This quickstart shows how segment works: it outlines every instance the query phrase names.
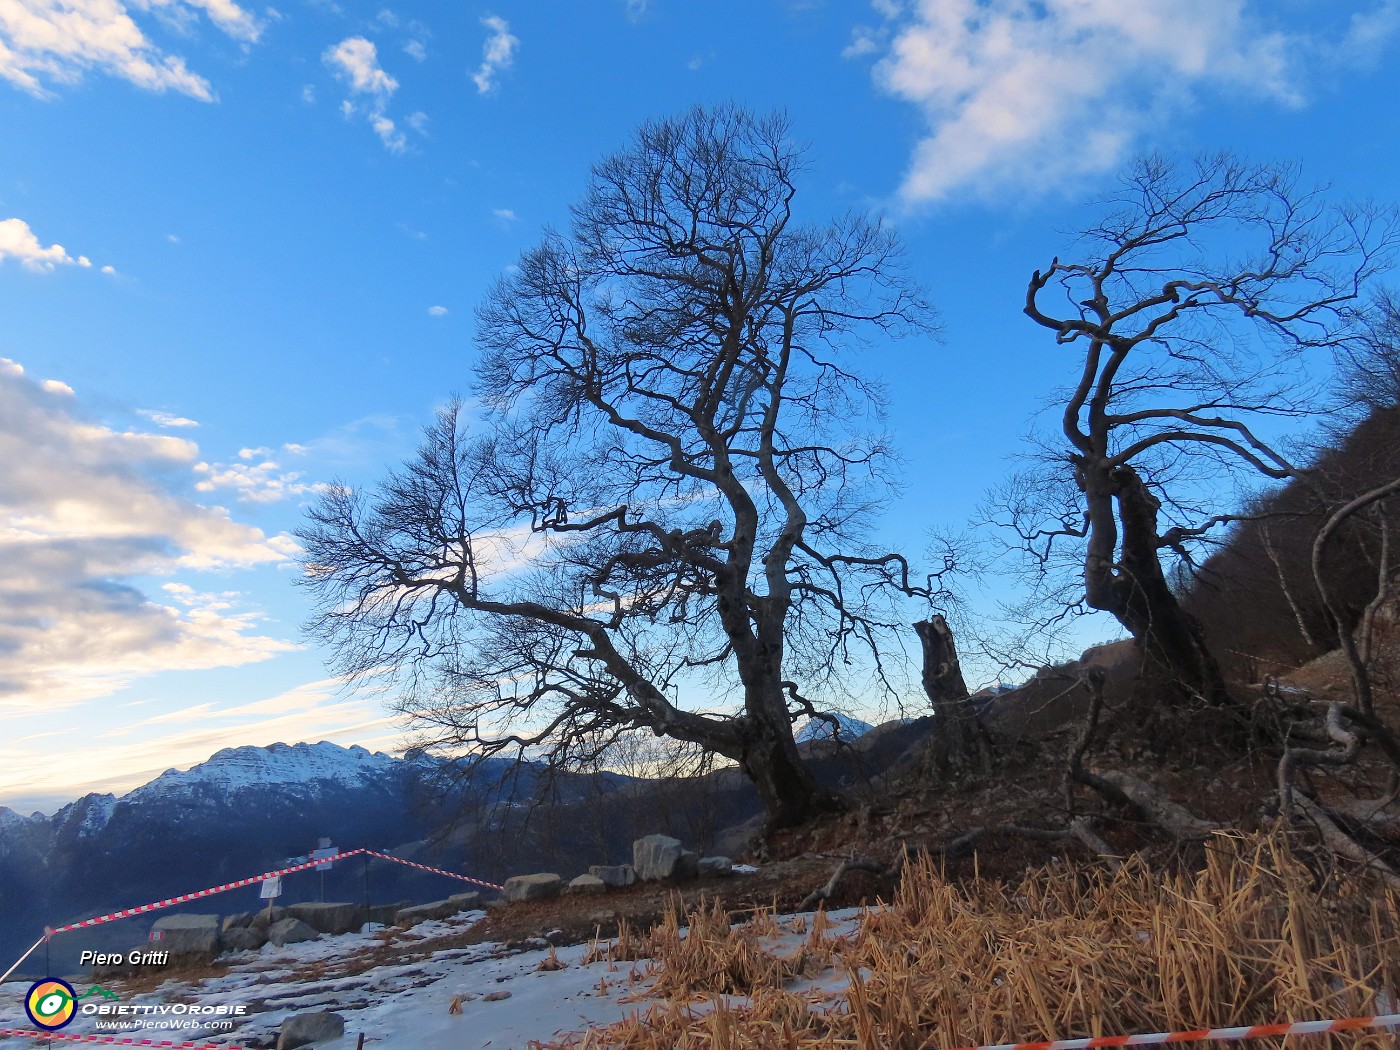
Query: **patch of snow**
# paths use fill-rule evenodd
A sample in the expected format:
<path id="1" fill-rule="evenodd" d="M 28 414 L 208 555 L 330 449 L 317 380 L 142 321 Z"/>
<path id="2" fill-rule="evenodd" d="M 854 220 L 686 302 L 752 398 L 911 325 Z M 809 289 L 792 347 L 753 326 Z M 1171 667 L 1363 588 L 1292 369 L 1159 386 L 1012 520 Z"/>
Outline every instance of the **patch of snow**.
<path id="1" fill-rule="evenodd" d="M 125 800 L 140 801 L 148 798 L 182 793 L 195 786 L 207 786 L 224 795 L 248 786 L 305 785 L 320 781 L 330 781 L 348 784 L 377 780 L 391 773 L 403 760 L 355 745 L 348 748 L 323 741 L 316 744 L 299 743 L 294 745 L 276 743 L 266 747 L 247 746 L 223 749 L 204 762 L 184 771 L 172 769 L 126 796 Z"/>

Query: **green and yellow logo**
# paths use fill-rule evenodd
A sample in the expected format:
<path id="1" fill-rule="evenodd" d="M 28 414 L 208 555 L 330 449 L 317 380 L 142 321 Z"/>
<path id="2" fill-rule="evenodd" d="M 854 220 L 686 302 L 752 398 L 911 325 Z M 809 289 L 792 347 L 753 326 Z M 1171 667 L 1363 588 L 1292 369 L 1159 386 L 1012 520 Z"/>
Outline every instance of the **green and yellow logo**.
<path id="1" fill-rule="evenodd" d="M 31 1022 L 38 1028 L 49 1031 L 61 1029 L 71 1022 L 76 1011 L 76 993 L 70 984 L 58 979 L 47 979 L 33 984 L 26 997 L 26 1011 Z"/>

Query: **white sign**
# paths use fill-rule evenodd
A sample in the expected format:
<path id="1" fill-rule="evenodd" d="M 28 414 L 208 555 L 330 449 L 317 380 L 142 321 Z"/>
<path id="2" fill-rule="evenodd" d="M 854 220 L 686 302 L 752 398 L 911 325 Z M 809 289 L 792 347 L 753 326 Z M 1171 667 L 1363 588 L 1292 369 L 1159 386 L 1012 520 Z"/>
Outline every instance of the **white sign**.
<path id="1" fill-rule="evenodd" d="M 260 891 L 260 899 L 275 899 L 281 895 L 281 876 L 275 876 L 262 881 Z"/>
<path id="2" fill-rule="evenodd" d="M 313 850 L 310 855 L 310 859 L 319 861 L 324 860 L 324 863 L 318 863 L 313 870 L 322 871 L 331 870 L 332 864 L 328 858 L 335 858 L 339 853 L 338 847 L 330 846 L 329 847 Z"/>

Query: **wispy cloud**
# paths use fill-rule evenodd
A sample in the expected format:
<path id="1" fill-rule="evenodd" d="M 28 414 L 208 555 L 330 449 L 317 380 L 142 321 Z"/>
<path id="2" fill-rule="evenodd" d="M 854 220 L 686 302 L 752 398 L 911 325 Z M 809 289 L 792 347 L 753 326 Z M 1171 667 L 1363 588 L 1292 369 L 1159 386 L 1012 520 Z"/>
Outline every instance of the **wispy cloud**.
<path id="1" fill-rule="evenodd" d="M 142 578 L 285 563 L 298 550 L 291 536 L 272 536 L 236 521 L 222 508 L 202 505 L 180 494 L 199 455 L 193 442 L 166 434 L 116 429 L 88 416 L 65 384 L 34 382 L 16 362 L 0 358 L 0 653 L 0 714 L 56 710 L 112 691 L 154 672 L 233 666 L 266 659 L 297 646 L 259 632 L 256 615 L 229 607 L 174 604 L 144 592 L 136 581 Z"/>
<path id="2" fill-rule="evenodd" d="M 144 409 L 138 409 L 137 414 L 157 425 L 164 428 L 191 428 L 200 426 L 197 421 L 158 410 Z"/>
<path id="3" fill-rule="evenodd" d="M 428 308 L 428 315 L 435 317 L 441 317 L 447 315 L 449 311 L 446 307 L 439 305 L 433 305 Z"/>
<path id="4" fill-rule="evenodd" d="M 400 83 L 380 66 L 377 49 L 373 42 L 362 36 L 353 36 L 326 50 L 322 59 L 348 87 L 351 93 L 366 100 L 368 122 L 386 148 L 393 152 L 403 152 L 406 148 L 406 138 L 386 112 L 389 101 L 398 89 Z M 342 111 L 347 118 L 352 117 L 359 109 L 348 99 L 342 103 Z"/>
<path id="5" fill-rule="evenodd" d="M 283 470 L 277 461 L 265 457 L 266 450 L 243 449 L 240 453 L 241 462 L 225 463 L 198 462 L 193 468 L 201 477 L 196 486 L 197 491 L 210 493 L 222 490 L 232 490 L 240 502 L 257 503 L 272 503 L 300 496 L 309 496 L 326 490 L 325 484 L 304 482 L 302 472 Z"/>
<path id="6" fill-rule="evenodd" d="M 171 768 L 186 769 L 205 760 L 232 741 L 240 745 L 264 746 L 271 743 L 328 740 L 346 745 L 353 742 L 374 749 L 392 750 L 401 740 L 393 718 L 385 715 L 373 690 L 346 696 L 342 681 L 324 678 L 257 701 L 225 706 L 213 703 L 182 705 L 94 738 L 73 737 L 60 752 L 24 746 L 24 740 L 0 741 L 0 804 L 25 812 L 37 808 L 51 810 L 89 792 L 127 793 Z"/>
<path id="7" fill-rule="evenodd" d="M 878 9 L 890 22 L 878 28 L 857 27 L 845 53 L 849 58 L 884 53 L 874 67 L 876 82 L 888 92 L 921 108 L 929 130 L 916 146 L 900 191 L 907 203 L 935 201 L 966 193 L 1044 192 L 1116 166 L 1150 136 L 1152 128 L 1187 108 L 1198 93 L 1214 90 L 1295 107 L 1303 103 L 1310 81 L 1310 63 L 1323 45 L 1316 37 L 1295 36 L 1268 21 L 1269 7 L 1233 0 L 923 0 L 908 11 L 883 0 Z M 1396 3 L 1390 0 L 1354 17 L 1344 35 L 1357 47 L 1377 48 L 1396 33 Z"/>
<path id="8" fill-rule="evenodd" d="M 511 34 L 508 23 L 498 16 L 492 15 L 481 18 L 480 23 L 490 31 L 483 45 L 483 61 L 472 77 L 479 93 L 488 93 L 495 85 L 496 75 L 513 64 L 515 52 L 519 44 L 518 38 Z"/>
<path id="9" fill-rule="evenodd" d="M 150 41 L 133 17 L 133 12 L 189 19 L 202 12 L 223 33 L 245 45 L 258 41 L 263 25 L 248 11 L 231 0 L 5 0 L 0 3 L 0 78 L 37 97 L 51 94 L 45 83 L 73 83 L 89 70 L 115 76 L 152 91 L 175 91 L 203 101 L 212 101 L 215 95 L 208 81 L 187 68 L 184 58 L 166 53 Z"/>

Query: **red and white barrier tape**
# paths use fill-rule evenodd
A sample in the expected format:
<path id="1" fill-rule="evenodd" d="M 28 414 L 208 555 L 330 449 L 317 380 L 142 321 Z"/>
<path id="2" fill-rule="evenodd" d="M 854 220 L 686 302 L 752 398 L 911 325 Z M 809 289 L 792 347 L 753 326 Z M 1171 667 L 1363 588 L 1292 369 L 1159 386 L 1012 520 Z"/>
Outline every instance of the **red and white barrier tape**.
<path id="1" fill-rule="evenodd" d="M 153 911 L 258 883 L 270 878 L 305 870 L 330 862 L 361 854 L 365 854 L 492 889 L 501 890 L 501 886 L 455 873 L 405 860 L 391 855 L 363 848 L 358 848 L 338 854 L 333 857 L 318 859 L 206 889 L 129 909 L 125 909 L 50 930 L 49 935 L 59 934 Z"/>
<path id="2" fill-rule="evenodd" d="M 356 852 L 363 852 L 369 855 L 404 865 L 495 890 L 503 890 L 502 886 L 459 874 L 421 864 L 368 849 L 364 849 Z"/>
<path id="3" fill-rule="evenodd" d="M 1222 1040 L 1238 1040 L 1291 1035 L 1314 1034 L 1375 1028 L 1400 1026 L 1400 1013 L 1366 1017 L 1194 1030 L 1190 1031 L 1095 1037 L 997 1044 L 978 1047 L 966 1047 L 959 1050 L 1084 1050 L 1088 1048 L 1148 1045 L 1193 1041 Z"/>
<path id="4" fill-rule="evenodd" d="M 39 1039 L 78 1042 L 91 1042 L 129 1046 L 180 1048 L 184 1050 L 231 1050 L 226 1044 L 197 1043 L 165 1040 L 141 1039 L 126 1037 L 70 1034 L 12 1029 L 0 1029 L 0 1037 L 12 1036 Z"/>

